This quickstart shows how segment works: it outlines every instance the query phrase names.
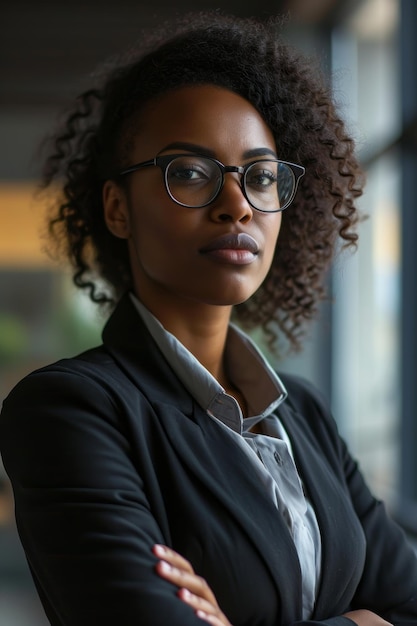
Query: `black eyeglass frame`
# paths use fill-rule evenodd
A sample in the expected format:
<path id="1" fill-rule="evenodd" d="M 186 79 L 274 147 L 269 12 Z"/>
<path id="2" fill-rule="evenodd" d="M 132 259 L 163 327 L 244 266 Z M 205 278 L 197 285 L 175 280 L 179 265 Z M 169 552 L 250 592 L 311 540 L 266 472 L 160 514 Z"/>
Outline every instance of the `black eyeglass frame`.
<path id="1" fill-rule="evenodd" d="M 243 166 L 226 166 L 218 160 L 207 155 L 181 153 L 177 154 L 159 155 L 151 159 L 135 164 L 119 172 L 117 177 L 123 177 L 140 169 L 151 166 L 156 166 L 161 169 L 163 176 L 165 188 L 169 196 L 176 204 L 189 208 L 203 208 L 213 203 L 219 197 L 224 185 L 224 175 L 229 172 L 238 173 L 242 175 L 240 182 L 241 191 L 250 206 L 256 210 L 265 213 L 273 213 L 280 212 L 288 208 L 294 199 L 298 188 L 299 181 L 305 173 L 305 168 L 300 165 L 278 159 L 268 158 L 258 159 L 250 162 Z M 167 178 L 167 170 L 172 161 L 178 158 L 192 156 L 209 160 L 217 164 L 220 170 L 222 178 L 218 189 L 214 196 L 208 202 L 198 205 L 191 205 L 183 203 L 178 200 L 172 195 Z M 283 207 L 273 210 L 266 210 L 257 208 L 249 198 L 246 191 L 246 175 L 249 168 L 255 164 L 264 162 L 272 162 L 282 164 L 286 166 L 291 170 L 294 180 L 293 190 L 291 195 Z"/>

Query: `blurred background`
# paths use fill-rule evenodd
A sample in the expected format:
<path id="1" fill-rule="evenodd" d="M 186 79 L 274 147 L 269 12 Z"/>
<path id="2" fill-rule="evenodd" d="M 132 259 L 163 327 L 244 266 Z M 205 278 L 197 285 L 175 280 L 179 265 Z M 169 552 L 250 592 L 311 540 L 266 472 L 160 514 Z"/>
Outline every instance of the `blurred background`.
<path id="1" fill-rule="evenodd" d="M 0 57 L 0 402 L 21 377 L 35 368 L 99 343 L 103 320 L 85 297 L 76 293 L 65 269 L 52 263 L 42 251 L 42 207 L 34 199 L 39 170 L 38 146 L 45 134 L 53 128 L 57 115 L 71 98 L 89 85 L 89 76 L 101 61 L 132 43 L 142 29 L 188 10 L 220 8 L 223 12 L 266 19 L 269 15 L 284 14 L 287 21 L 281 35 L 310 56 L 318 57 L 332 85 L 339 107 L 356 139 L 361 160 L 367 171 L 368 185 L 360 207 L 370 216 L 361 226 L 359 252 L 339 257 L 329 277 L 331 301 L 325 303 L 300 355 L 274 360 L 279 369 L 296 372 L 315 382 L 330 401 L 341 431 L 348 441 L 375 493 L 386 500 L 392 513 L 415 542 L 417 535 L 417 245 L 417 80 L 417 3 L 413 0 L 265 0 L 259 3 L 247 0 L 200 1 L 182 0 L 160 0 L 156 10 L 151 2 L 76 0 L 70 2 L 15 0 L 2 8 Z M 0 625 L 5 626 L 46 626 L 14 527 L 12 500 L 9 485 L 0 463 Z"/>

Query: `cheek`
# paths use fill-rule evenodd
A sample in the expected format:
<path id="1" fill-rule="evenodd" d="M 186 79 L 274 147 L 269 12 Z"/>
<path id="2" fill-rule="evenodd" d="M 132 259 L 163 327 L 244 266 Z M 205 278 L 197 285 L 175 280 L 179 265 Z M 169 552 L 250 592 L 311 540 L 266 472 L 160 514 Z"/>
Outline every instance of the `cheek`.
<path id="1" fill-rule="evenodd" d="M 134 250 L 137 262 L 148 272 L 161 271 L 168 271 L 183 260 L 193 241 L 194 224 L 192 219 L 185 220 L 181 208 L 174 204 L 167 195 L 155 194 L 151 200 L 143 198 L 141 202 L 135 202 L 131 208 L 131 229 L 130 246 L 132 251 Z"/>
<path id="2" fill-rule="evenodd" d="M 129 200 L 129 210 L 131 229 L 130 235 L 134 244 L 141 247 L 151 243 L 151 241 L 157 242 L 166 235 L 164 233 L 169 226 L 170 222 L 169 216 L 170 212 L 167 206 L 169 200 L 160 188 L 160 185 L 150 185 L 137 185 L 132 188 Z"/>

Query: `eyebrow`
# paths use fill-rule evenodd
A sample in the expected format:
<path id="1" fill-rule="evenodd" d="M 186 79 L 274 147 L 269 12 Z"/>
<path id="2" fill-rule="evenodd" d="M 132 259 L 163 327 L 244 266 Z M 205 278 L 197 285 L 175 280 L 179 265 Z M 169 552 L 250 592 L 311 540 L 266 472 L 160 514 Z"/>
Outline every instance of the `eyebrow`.
<path id="1" fill-rule="evenodd" d="M 195 153 L 214 158 L 216 158 L 216 153 L 212 150 L 204 146 L 197 144 L 186 142 L 173 142 L 164 147 L 159 153 L 169 150 L 175 149 L 184 150 Z M 272 155 L 276 160 L 277 156 L 275 151 L 266 147 L 257 148 L 248 150 L 243 153 L 243 158 L 248 159 L 261 156 Z"/>

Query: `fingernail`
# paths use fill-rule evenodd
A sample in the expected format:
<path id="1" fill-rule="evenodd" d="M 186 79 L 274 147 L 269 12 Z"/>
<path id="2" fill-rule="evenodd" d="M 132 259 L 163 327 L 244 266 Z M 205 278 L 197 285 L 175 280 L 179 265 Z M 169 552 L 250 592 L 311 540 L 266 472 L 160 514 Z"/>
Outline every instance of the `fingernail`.
<path id="1" fill-rule="evenodd" d="M 164 561 L 161 561 L 160 563 L 160 567 L 163 571 L 168 572 L 172 571 L 173 567 L 172 569 L 171 565 Z"/>
<path id="2" fill-rule="evenodd" d="M 159 544 L 155 544 L 154 547 L 154 551 L 160 555 L 165 555 L 167 552 L 164 546 Z"/>

